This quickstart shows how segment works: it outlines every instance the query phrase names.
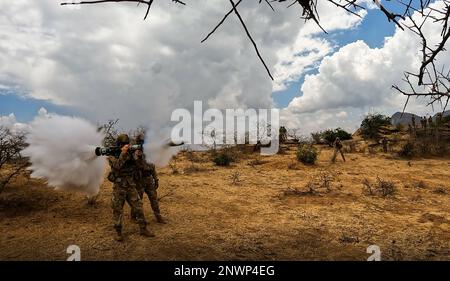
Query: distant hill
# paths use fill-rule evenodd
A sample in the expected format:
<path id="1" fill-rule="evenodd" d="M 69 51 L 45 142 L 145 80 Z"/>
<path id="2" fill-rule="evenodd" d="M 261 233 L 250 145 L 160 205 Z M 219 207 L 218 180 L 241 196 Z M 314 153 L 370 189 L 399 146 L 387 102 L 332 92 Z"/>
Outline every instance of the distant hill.
<path id="1" fill-rule="evenodd" d="M 414 116 L 416 121 L 416 124 L 419 125 L 420 123 L 420 119 L 421 117 L 417 115 L 412 113 L 405 112 L 402 114 L 401 112 L 397 112 L 391 116 L 391 124 L 395 125 L 393 126 L 400 124 L 405 125 L 412 124 L 412 116 Z M 450 115 L 450 110 L 448 110 L 443 113 L 444 118 L 445 117 Z M 436 120 L 437 112 L 432 118 L 434 119 L 432 120 Z"/>
<path id="2" fill-rule="evenodd" d="M 419 122 L 420 118 L 419 116 L 411 113 L 404 112 L 403 115 L 401 112 L 397 112 L 391 116 L 391 124 L 395 126 L 399 124 L 405 125 L 412 124 L 412 117 L 414 116 L 416 121 L 416 125 Z"/>

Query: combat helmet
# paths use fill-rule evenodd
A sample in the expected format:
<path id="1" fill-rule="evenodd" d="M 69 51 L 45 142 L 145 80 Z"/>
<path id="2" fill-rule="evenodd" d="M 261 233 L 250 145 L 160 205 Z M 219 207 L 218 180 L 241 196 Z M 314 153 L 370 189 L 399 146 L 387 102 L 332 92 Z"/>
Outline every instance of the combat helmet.
<path id="1" fill-rule="evenodd" d="M 140 144 L 140 145 L 144 144 L 145 139 L 145 135 L 143 134 L 138 134 L 135 138 L 135 142 L 136 144 Z"/>
<path id="2" fill-rule="evenodd" d="M 119 145 L 123 145 L 131 143 L 130 142 L 129 136 L 126 134 L 120 134 L 117 138 L 116 142 L 118 146 Z"/>

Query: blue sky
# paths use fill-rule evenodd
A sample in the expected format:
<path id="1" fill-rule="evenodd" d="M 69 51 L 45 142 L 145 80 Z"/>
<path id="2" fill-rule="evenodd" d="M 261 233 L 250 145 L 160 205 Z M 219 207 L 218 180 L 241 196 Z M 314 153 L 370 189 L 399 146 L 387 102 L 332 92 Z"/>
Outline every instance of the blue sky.
<path id="1" fill-rule="evenodd" d="M 4 91 L 0 90 L 0 116 L 8 115 L 14 113 L 18 122 L 28 122 L 32 120 L 36 115 L 39 109 L 43 107 L 50 112 L 67 115 L 72 115 L 78 112 L 74 109 L 70 108 L 56 105 L 48 101 L 29 98 L 17 95 L 16 93 L 9 91 Z"/>
<path id="2" fill-rule="evenodd" d="M 383 46 L 385 38 L 393 35 L 395 30 L 395 26 L 386 20 L 385 16 L 377 10 L 368 10 L 368 13 L 360 25 L 356 28 L 348 30 L 335 32 L 328 34 L 324 34 L 323 36 L 338 46 L 335 50 L 336 51 L 343 46 L 358 40 L 363 40 L 370 48 L 379 48 Z M 316 69 L 306 73 L 297 81 L 291 84 L 286 90 L 274 93 L 273 96 L 274 100 L 278 107 L 286 107 L 294 97 L 302 95 L 301 90 L 301 86 L 304 81 L 305 75 L 311 74 L 315 74 L 319 71 Z"/>

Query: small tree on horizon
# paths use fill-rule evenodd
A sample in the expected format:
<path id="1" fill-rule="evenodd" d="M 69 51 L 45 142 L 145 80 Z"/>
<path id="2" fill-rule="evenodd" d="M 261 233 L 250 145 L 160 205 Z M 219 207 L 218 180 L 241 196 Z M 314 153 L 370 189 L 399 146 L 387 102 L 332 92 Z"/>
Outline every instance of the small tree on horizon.
<path id="1" fill-rule="evenodd" d="M 379 130 L 382 126 L 386 126 L 391 124 L 391 118 L 387 116 L 377 113 L 372 113 L 374 114 L 370 114 L 366 115 L 361 124 L 361 131 L 364 138 L 369 139 L 373 139 L 375 140 L 379 138 Z"/>

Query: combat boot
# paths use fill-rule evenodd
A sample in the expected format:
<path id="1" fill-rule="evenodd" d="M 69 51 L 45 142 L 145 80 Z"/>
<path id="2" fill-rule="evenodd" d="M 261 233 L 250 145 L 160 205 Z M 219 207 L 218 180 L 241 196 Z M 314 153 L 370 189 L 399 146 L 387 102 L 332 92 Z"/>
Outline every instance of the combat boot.
<path id="1" fill-rule="evenodd" d="M 141 236 L 150 237 L 155 237 L 155 234 L 151 231 L 149 231 L 146 227 L 142 227 L 141 229 L 140 227 L 140 234 Z"/>
<path id="2" fill-rule="evenodd" d="M 162 224 L 166 224 L 167 223 L 165 219 L 159 214 L 155 214 L 156 219 L 158 223 Z"/>
<path id="3" fill-rule="evenodd" d="M 137 216 L 132 211 L 130 215 L 130 220 L 135 223 L 139 223 L 138 220 Z"/>
<path id="4" fill-rule="evenodd" d="M 122 242 L 123 240 L 122 229 L 120 228 L 115 228 L 116 232 L 115 240 L 119 242 Z"/>

